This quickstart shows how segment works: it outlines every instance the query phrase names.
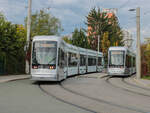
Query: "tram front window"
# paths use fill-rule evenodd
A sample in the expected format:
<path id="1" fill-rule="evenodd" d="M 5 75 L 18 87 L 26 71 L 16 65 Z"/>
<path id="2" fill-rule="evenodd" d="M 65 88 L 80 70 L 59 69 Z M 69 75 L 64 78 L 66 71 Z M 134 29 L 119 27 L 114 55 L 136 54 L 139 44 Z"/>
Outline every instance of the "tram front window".
<path id="1" fill-rule="evenodd" d="M 45 68 L 54 69 L 56 68 L 56 64 L 57 48 L 57 42 L 53 41 L 36 41 L 38 42 L 34 42 L 33 45 L 32 60 L 32 68 L 36 69 L 39 68 Z"/>
<path id="2" fill-rule="evenodd" d="M 124 51 L 110 51 L 109 55 L 110 53 L 109 66 L 114 67 L 119 67 L 117 66 L 121 67 L 119 66 L 123 67 L 124 65 Z"/>

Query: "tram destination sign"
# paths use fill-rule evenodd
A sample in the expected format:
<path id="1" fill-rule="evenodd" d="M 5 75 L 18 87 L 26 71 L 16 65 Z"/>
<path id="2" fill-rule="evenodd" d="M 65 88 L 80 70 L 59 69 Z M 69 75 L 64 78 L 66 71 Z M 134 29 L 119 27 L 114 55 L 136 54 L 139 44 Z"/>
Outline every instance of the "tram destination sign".
<path id="1" fill-rule="evenodd" d="M 43 43 L 37 42 L 35 45 L 35 47 L 56 47 L 56 43 Z"/>
<path id="2" fill-rule="evenodd" d="M 111 54 L 114 55 L 123 54 L 123 51 L 111 51 Z"/>

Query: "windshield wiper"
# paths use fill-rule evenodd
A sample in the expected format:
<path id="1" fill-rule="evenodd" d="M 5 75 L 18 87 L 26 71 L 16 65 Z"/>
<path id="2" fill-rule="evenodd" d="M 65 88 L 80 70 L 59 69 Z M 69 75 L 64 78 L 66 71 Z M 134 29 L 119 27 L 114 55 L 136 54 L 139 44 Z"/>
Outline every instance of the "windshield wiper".
<path id="1" fill-rule="evenodd" d="M 49 64 L 57 58 L 55 56 L 53 59 L 48 62 L 48 64 Z"/>

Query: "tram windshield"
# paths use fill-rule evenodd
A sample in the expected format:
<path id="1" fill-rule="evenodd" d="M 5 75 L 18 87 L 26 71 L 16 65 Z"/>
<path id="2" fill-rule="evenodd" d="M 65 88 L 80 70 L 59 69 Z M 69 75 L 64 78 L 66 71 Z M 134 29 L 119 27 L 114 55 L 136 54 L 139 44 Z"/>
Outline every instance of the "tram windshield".
<path id="1" fill-rule="evenodd" d="M 124 51 L 110 51 L 109 55 L 110 53 L 110 56 L 109 59 L 110 57 L 109 62 L 109 66 L 124 66 Z"/>
<path id="2" fill-rule="evenodd" d="M 33 43 L 33 47 L 32 58 L 32 65 L 39 65 L 37 66 L 41 65 L 45 65 L 50 66 L 48 65 L 56 66 L 56 62 L 57 50 L 57 42 L 55 41 L 37 41 Z"/>

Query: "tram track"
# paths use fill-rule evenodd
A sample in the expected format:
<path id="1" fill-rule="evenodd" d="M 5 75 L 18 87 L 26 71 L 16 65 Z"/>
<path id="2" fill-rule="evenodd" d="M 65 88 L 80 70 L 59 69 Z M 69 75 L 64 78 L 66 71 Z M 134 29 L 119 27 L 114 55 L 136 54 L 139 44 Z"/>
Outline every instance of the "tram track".
<path id="1" fill-rule="evenodd" d="M 61 102 L 62 102 L 75 107 L 83 110 L 88 112 L 95 113 L 101 113 L 84 107 L 78 105 L 67 101 L 58 97 L 51 93 L 47 91 L 43 88 L 42 89 L 41 84 L 38 84 L 38 85 L 42 92 L 43 92 L 49 96 L 50 96 Z"/>
<path id="2" fill-rule="evenodd" d="M 69 88 L 65 87 L 66 86 L 62 83 L 65 81 L 62 82 L 58 84 L 60 87 L 62 89 L 68 92 L 76 95 L 79 96 L 89 99 L 96 102 L 108 105 L 122 109 L 127 110 L 134 112 L 143 113 L 147 113 L 149 112 L 140 109 L 134 108 L 127 106 L 120 105 L 115 103 L 111 102 L 101 99 L 89 96 L 84 94 L 77 91 L 75 91 Z M 59 97 L 54 94 L 49 92 L 42 87 L 40 86 L 43 84 L 38 84 L 38 85 L 42 92 L 43 92 L 59 101 L 60 101 L 69 105 L 73 106 L 77 108 L 79 108 L 86 111 L 93 113 L 100 113 L 102 112 L 98 112 L 94 110 L 90 109 L 86 107 L 84 107 L 80 105 L 76 104 L 72 102 L 70 102 L 61 98 L 62 97 Z M 105 79 L 105 81 L 114 87 L 120 88 L 121 89 L 125 91 L 131 92 L 135 94 L 135 93 L 139 95 L 142 95 L 150 97 L 150 95 L 146 95 L 132 91 L 125 89 L 123 89 L 117 86 L 115 86 L 111 83 L 110 82 L 109 78 L 110 79 L 113 77 L 110 77 L 107 76 L 106 77 L 103 78 L 106 78 L 106 81 Z"/>
<path id="3" fill-rule="evenodd" d="M 128 110 L 137 112 L 142 113 L 147 113 L 149 112 L 145 111 L 139 109 L 128 107 L 113 103 L 114 102 L 109 102 L 104 100 L 93 97 L 91 97 L 82 93 L 75 91 L 64 86 L 63 84 L 64 80 L 62 83 L 58 84 L 60 87 L 66 91 L 67 91 L 76 95 L 83 96 L 81 97 L 87 98 L 91 100 L 97 101 L 97 102 L 106 104 L 108 105 L 117 107 L 122 109 L 126 109 Z M 67 104 L 86 111 L 88 112 L 95 113 L 100 113 L 102 112 L 98 112 L 87 108 L 73 103 L 67 101 L 62 99 L 63 98 L 60 98 L 44 89 L 45 88 L 42 88 L 40 83 L 38 83 L 38 87 L 39 87 L 41 91 L 50 96 L 56 99 L 57 100 Z M 110 79 L 113 77 L 109 77 L 106 79 L 107 83 L 108 83 L 118 88 L 118 86 L 115 86 L 111 83 L 110 83 Z M 133 92 L 132 90 L 132 94 L 133 93 L 139 94 L 137 92 Z M 127 90 L 125 89 L 125 91 L 129 91 Z M 124 79 L 121 80 L 124 81 Z M 147 96 L 150 97 L 150 95 Z M 143 95 L 146 96 L 148 95 Z M 14 81 L 16 81 L 15 79 Z M 12 82 L 11 80 L 10 82 Z M 130 90 L 129 92 L 131 92 Z"/>
<path id="4" fill-rule="evenodd" d="M 120 87 L 116 85 L 114 85 L 114 84 L 110 82 L 110 79 L 114 77 L 110 77 L 105 80 L 107 84 L 108 83 L 110 86 L 114 86 L 113 87 L 121 89 L 121 90 L 129 92 L 135 94 L 147 97 L 150 97 L 150 95 L 149 95 L 135 91 L 131 90 L 127 88 Z M 134 87 L 142 88 L 143 87 L 137 86 L 135 85 Z M 122 81 L 123 81 L 123 80 L 122 79 Z M 127 82 L 127 84 L 128 84 L 128 83 Z"/>
<path id="5" fill-rule="evenodd" d="M 143 89 L 149 91 L 150 91 L 150 89 L 148 88 L 143 87 L 130 83 L 125 80 L 125 78 L 122 78 L 122 82 L 123 82 L 128 85 L 138 88 Z"/>
<path id="6" fill-rule="evenodd" d="M 102 112 L 98 112 L 84 107 L 78 105 L 64 100 L 58 97 L 47 91 L 43 88 L 41 87 L 41 83 L 37 83 L 39 82 L 35 83 L 36 84 L 38 84 L 39 89 L 44 93 L 47 95 L 52 97 L 59 101 L 67 104 L 75 107 L 88 112 L 93 113 L 100 113 Z M 6 82 L 12 82 L 26 80 L 24 79 L 18 79 L 20 80 L 16 79 L 18 80 L 11 80 Z M 28 79 L 27 77 L 26 79 Z M 59 85 L 60 87 L 60 84 Z"/>
<path id="7" fill-rule="evenodd" d="M 65 87 L 61 82 L 60 85 L 64 90 L 65 90 L 69 92 L 80 96 L 85 97 L 91 100 L 97 101 L 97 102 L 106 104 L 111 106 L 118 107 L 119 108 L 128 110 L 137 112 L 142 113 L 149 113 L 147 112 L 139 109 L 135 109 L 130 107 L 124 106 L 111 102 L 106 101 L 104 100 L 89 96 L 79 92 L 73 90 Z M 107 77 L 109 76 L 105 76 L 104 78 Z"/>

